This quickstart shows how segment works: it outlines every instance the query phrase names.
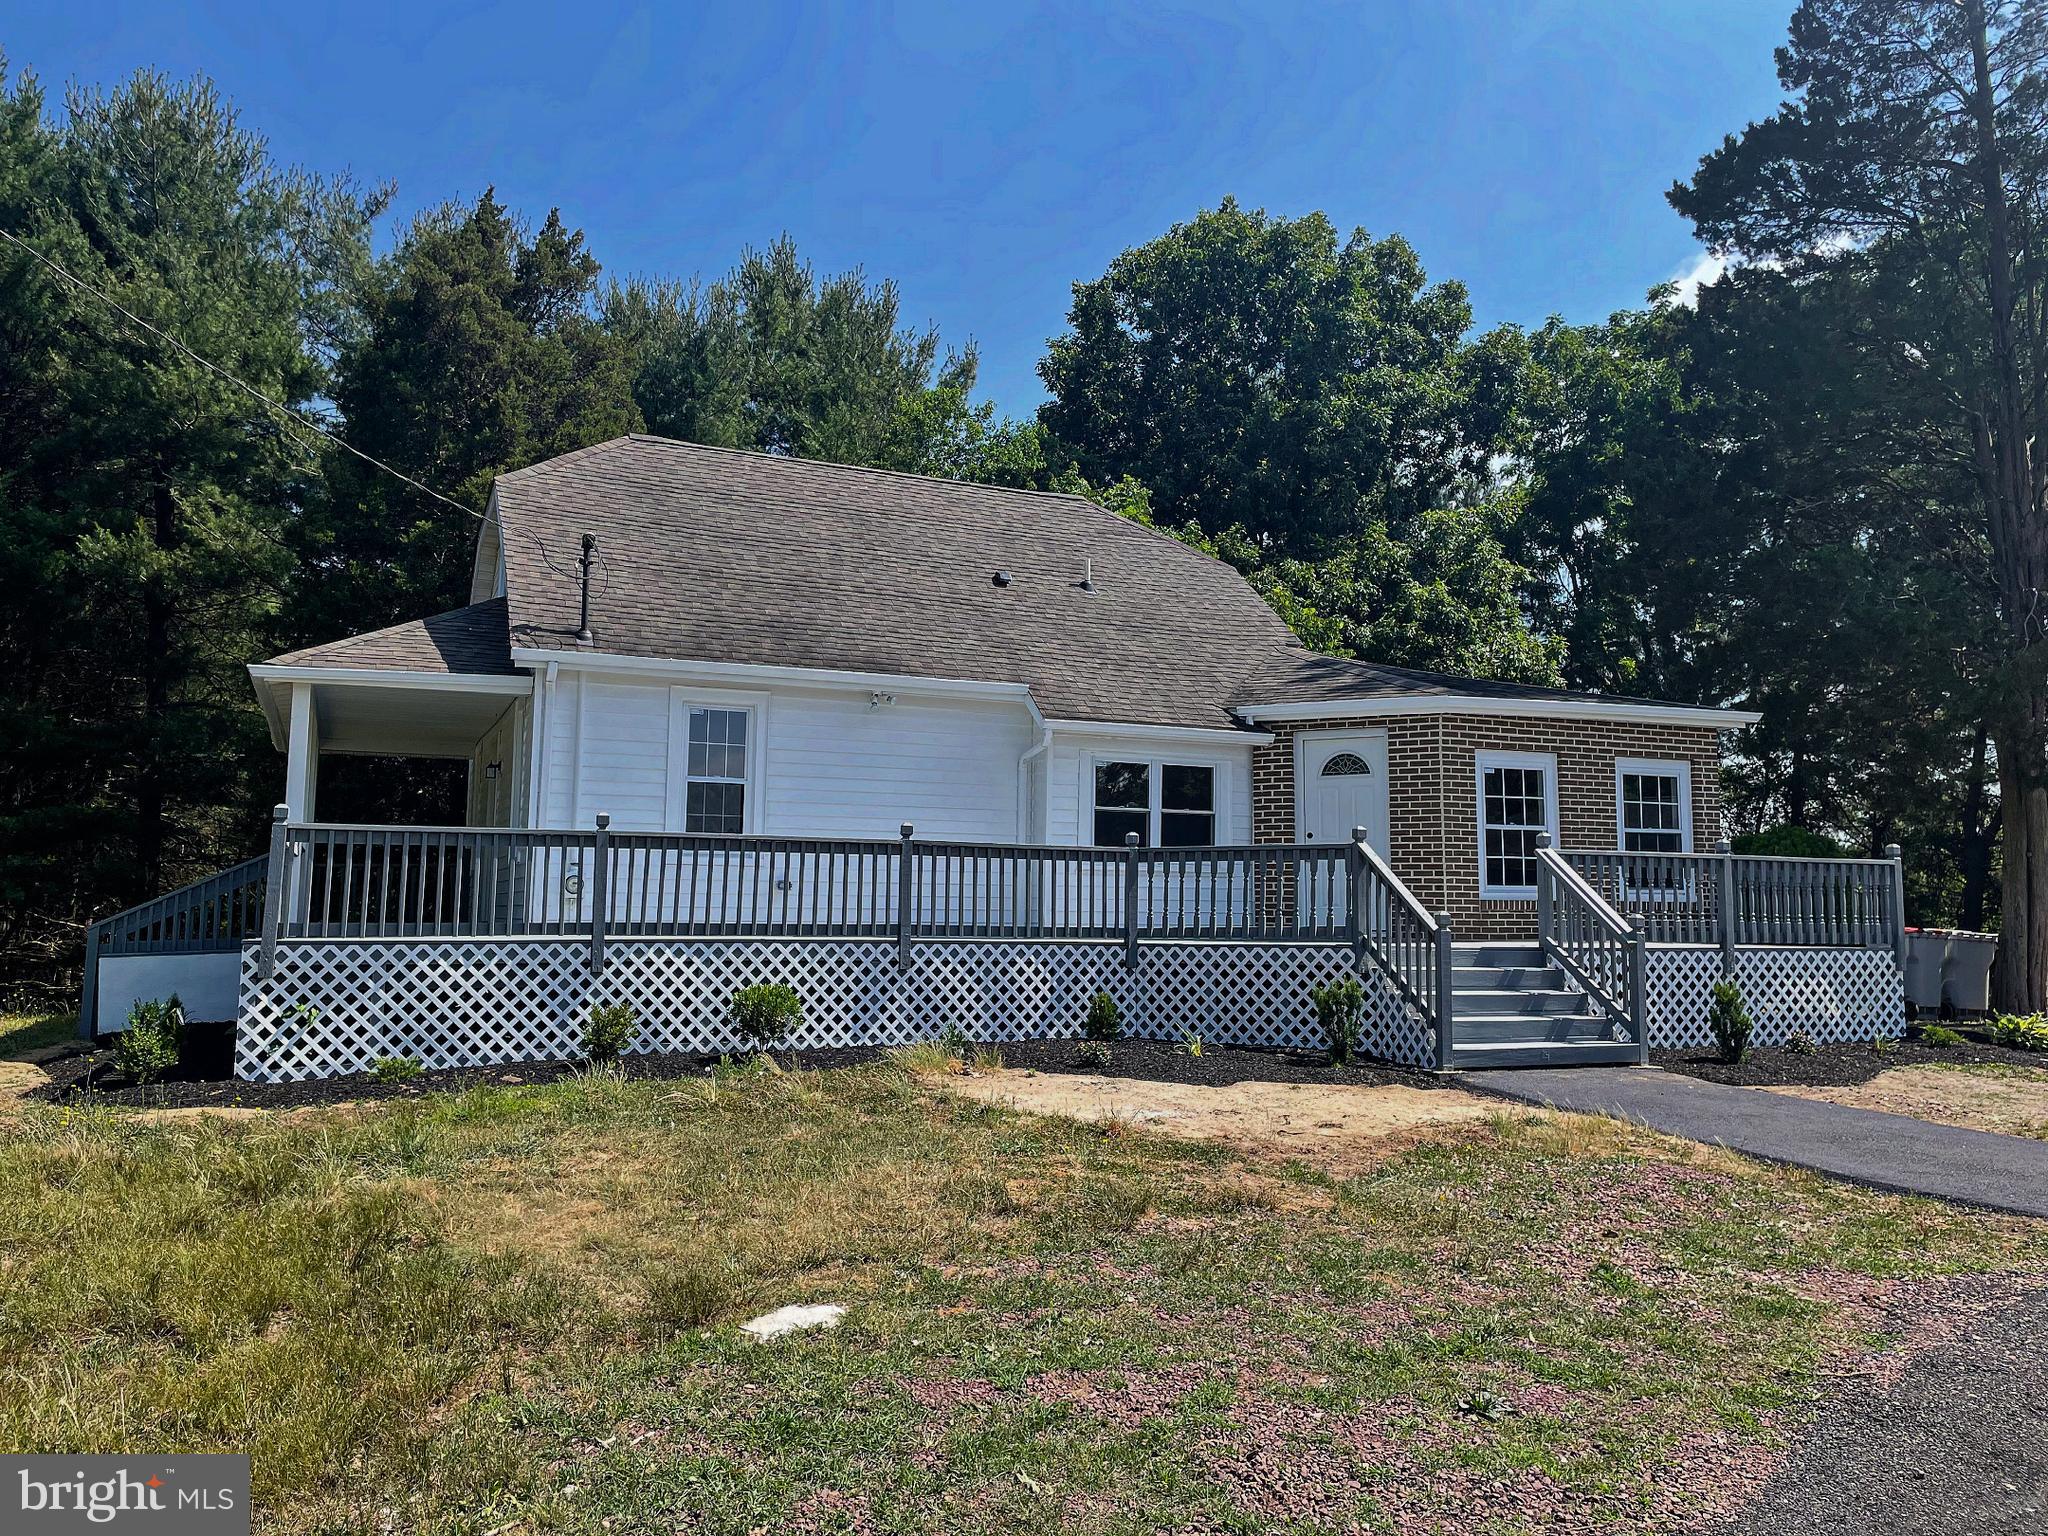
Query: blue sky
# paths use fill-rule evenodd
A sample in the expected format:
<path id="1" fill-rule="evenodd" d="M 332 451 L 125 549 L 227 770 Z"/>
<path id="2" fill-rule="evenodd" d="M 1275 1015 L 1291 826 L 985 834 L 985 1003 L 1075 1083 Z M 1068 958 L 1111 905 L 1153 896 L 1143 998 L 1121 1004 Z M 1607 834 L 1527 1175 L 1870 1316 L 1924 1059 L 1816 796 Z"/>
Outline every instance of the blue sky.
<path id="1" fill-rule="evenodd" d="M 140 66 L 212 75 L 284 161 L 396 183 L 399 215 L 495 184 L 506 203 L 535 218 L 558 205 L 613 273 L 717 277 L 743 248 L 787 232 L 824 272 L 858 265 L 900 283 L 906 319 L 981 345 L 984 387 L 1007 413 L 1027 412 L 1043 395 L 1033 370 L 1046 338 L 1062 328 L 1071 283 L 1225 195 L 1290 216 L 1322 209 L 1340 226 L 1406 234 L 1432 275 L 1466 282 L 1479 324 L 1597 319 L 1694 266 L 1701 254 L 1662 193 L 1723 136 L 1776 105 L 1772 59 L 1793 0 L 1420 0 L 1342 5 L 806 5 L 397 5 L 81 4 L 17 8 L 0 32 L 11 70 L 33 69 L 48 86 L 111 83 Z"/>

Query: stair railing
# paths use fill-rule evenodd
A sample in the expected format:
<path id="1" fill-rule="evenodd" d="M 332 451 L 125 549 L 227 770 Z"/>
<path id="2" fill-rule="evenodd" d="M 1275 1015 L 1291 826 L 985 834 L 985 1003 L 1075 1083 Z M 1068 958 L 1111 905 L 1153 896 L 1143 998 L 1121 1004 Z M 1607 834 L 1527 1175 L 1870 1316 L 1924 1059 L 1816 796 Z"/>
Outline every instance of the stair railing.
<path id="1" fill-rule="evenodd" d="M 1647 1063 L 1645 952 L 1647 935 L 1642 917 L 1623 918 L 1553 846 L 1547 833 L 1537 838 L 1536 882 L 1538 933 L 1543 952 L 1603 1011 L 1618 1037 L 1636 1044 L 1639 1062 Z"/>
<path id="2" fill-rule="evenodd" d="M 1453 1043 L 1453 960 L 1451 923 L 1447 913 L 1430 914 L 1367 840 L 1367 828 L 1353 827 L 1347 857 L 1351 870 L 1348 922 L 1355 963 L 1360 969 L 1369 961 L 1386 977 L 1434 1034 L 1437 1070 L 1449 1070 Z"/>

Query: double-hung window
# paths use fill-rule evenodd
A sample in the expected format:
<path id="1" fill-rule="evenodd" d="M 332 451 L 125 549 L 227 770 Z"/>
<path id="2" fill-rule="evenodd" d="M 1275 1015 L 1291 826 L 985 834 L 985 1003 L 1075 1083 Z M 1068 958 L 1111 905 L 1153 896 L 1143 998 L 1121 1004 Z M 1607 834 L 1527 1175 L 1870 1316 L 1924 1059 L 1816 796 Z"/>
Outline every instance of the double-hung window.
<path id="1" fill-rule="evenodd" d="M 1535 895 L 1538 840 L 1542 834 L 1556 835 L 1556 763 L 1550 754 L 1482 752 L 1475 757 L 1481 898 L 1489 899 L 1533 899 Z"/>
<path id="2" fill-rule="evenodd" d="M 1212 766 L 1149 761 L 1107 760 L 1094 764 L 1093 841 L 1098 846 L 1124 846 L 1126 835 L 1135 832 L 1143 846 L 1201 847 L 1215 844 L 1217 770 Z"/>
<path id="3" fill-rule="evenodd" d="M 749 717 L 747 710 L 691 705 L 687 711 L 687 778 L 684 808 L 684 831 L 691 833 L 734 834 L 744 833 Z"/>
<path id="4" fill-rule="evenodd" d="M 1621 758 L 1616 768 L 1617 826 L 1620 850 L 1631 853 L 1689 853 L 1692 844 L 1690 767 L 1684 762 Z"/>

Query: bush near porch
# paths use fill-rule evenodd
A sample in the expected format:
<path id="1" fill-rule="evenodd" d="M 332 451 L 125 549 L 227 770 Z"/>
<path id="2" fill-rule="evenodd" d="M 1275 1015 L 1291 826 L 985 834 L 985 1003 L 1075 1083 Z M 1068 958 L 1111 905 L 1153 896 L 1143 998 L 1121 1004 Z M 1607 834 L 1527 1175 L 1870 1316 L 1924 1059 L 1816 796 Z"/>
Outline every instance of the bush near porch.
<path id="1" fill-rule="evenodd" d="M 602 1532 L 690 1517 L 698 1530 L 975 1531 L 1330 1528 L 1397 1518 L 1405 1529 L 1461 1529 L 1484 1506 L 1502 1529 L 1668 1530 L 1768 1463 L 1755 1450 L 1793 1432 L 1787 1413 L 1833 1351 L 1858 1346 L 1890 1305 L 1957 1275 L 2048 1267 L 2040 1227 L 1825 1184 L 1597 1121 L 1505 1118 L 1402 1153 L 1360 1179 L 1243 1161 L 1217 1147 L 1016 1114 L 938 1094 L 887 1064 L 826 1074 L 726 1069 L 697 1082 L 626 1082 L 607 1074 L 292 1118 L 154 1120 L 109 1110 L 22 1108 L 0 1124 L 0 1441 L 38 1450 L 250 1449 L 263 1531 Z M 814 1300 L 848 1304 L 842 1328 L 767 1348 L 743 1342 L 732 1325 L 756 1310 Z"/>

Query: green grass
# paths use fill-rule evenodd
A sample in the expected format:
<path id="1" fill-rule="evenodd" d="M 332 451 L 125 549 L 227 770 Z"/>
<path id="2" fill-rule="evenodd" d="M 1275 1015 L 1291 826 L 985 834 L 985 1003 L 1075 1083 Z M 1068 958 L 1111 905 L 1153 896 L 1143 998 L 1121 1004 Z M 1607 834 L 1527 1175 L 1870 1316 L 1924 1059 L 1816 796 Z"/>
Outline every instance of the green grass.
<path id="1" fill-rule="evenodd" d="M 2048 1239 L 2026 1224 L 1856 1191 L 1578 1119 L 1497 1120 L 1343 1182 L 1304 1167 L 1250 1167 L 1215 1147 L 1013 1113 L 939 1095 L 889 1066 L 821 1075 L 745 1066 L 690 1083 L 625 1083 L 604 1074 L 545 1087 L 498 1087 L 332 1116 L 168 1123 L 31 1108 L 0 1132 L 0 1442 L 32 1450 L 249 1448 L 255 1456 L 260 1530 L 306 1532 L 904 1531 L 1333 1530 L 1403 1518 L 1462 1532 L 1473 1491 L 1503 1483 L 1498 1530 L 1545 1529 L 1564 1493 L 1583 1529 L 1658 1530 L 1649 1492 L 1683 1452 L 1754 1439 L 1869 1322 L 1837 1314 L 1830 1293 L 2048 1262 Z M 828 1299 L 850 1307 L 840 1329 L 764 1348 L 732 1326 L 758 1309 Z M 1515 1410 L 1493 1422 L 1458 1409 L 1486 1392 Z"/>
<path id="2" fill-rule="evenodd" d="M 78 1021 L 75 1014 L 0 1014 L 0 1060 L 19 1058 L 29 1052 L 66 1043 L 76 1038 Z"/>

